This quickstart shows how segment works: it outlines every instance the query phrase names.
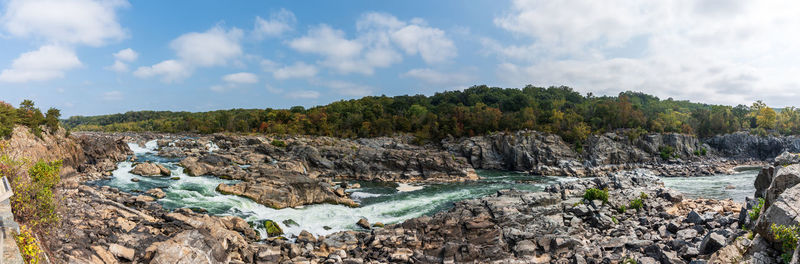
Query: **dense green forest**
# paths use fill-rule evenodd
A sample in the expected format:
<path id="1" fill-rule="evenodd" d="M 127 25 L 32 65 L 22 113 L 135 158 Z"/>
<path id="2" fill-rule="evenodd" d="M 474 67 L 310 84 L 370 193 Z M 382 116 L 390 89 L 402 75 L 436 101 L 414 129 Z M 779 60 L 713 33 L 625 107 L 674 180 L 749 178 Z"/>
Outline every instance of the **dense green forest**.
<path id="1" fill-rule="evenodd" d="M 118 132 L 125 131 L 191 132 L 203 133 L 230 132 L 321 135 L 343 137 L 369 137 L 391 135 L 398 133 L 412 133 L 420 140 L 436 140 L 451 136 L 457 137 L 478 135 L 501 131 L 530 129 L 558 134 L 568 142 L 580 143 L 591 134 L 625 128 L 635 134 L 651 132 L 674 132 L 692 134 L 703 137 L 744 130 L 763 135 L 770 133 L 800 134 L 800 109 L 787 108 L 777 112 L 759 101 L 750 106 L 740 105 L 736 106 L 712 105 L 670 99 L 662 100 L 653 96 L 636 92 L 625 92 L 615 96 L 583 95 L 568 87 L 543 88 L 530 86 L 520 89 L 508 89 L 483 86 L 474 86 L 462 91 L 448 91 L 429 96 L 373 96 L 352 100 L 345 100 L 308 109 L 298 106 L 287 109 L 238 109 L 193 113 L 189 112 L 143 111 L 90 117 L 76 116 L 63 121 L 66 126 L 75 130 Z"/>
<path id="2" fill-rule="evenodd" d="M 46 126 L 51 131 L 57 130 L 59 126 L 60 110 L 51 107 L 44 115 L 39 108 L 35 107 L 34 102 L 30 100 L 24 100 L 16 110 L 13 106 L 2 101 L 0 101 L 0 139 L 9 137 L 12 133 L 15 125 L 22 125 L 30 127 L 33 133 L 37 136 L 41 137 L 42 125 Z"/>

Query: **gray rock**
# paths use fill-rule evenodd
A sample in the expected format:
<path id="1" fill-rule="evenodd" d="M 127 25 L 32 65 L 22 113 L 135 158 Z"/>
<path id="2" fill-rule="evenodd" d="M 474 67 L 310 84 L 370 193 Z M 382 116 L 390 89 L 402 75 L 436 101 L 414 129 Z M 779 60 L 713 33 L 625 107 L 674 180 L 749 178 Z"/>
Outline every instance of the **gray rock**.
<path id="1" fill-rule="evenodd" d="M 704 237 L 698 249 L 701 254 L 712 254 L 726 245 L 725 237 L 717 233 L 711 232 Z"/>
<path id="2" fill-rule="evenodd" d="M 778 168 L 775 174 L 769 187 L 765 193 L 765 207 L 768 208 L 772 205 L 781 193 L 786 190 L 794 186 L 800 182 L 800 164 L 794 164 L 786 167 Z"/>
<path id="3" fill-rule="evenodd" d="M 681 240 L 690 241 L 695 238 L 698 234 L 697 230 L 693 229 L 685 229 L 678 231 L 676 234 L 676 238 Z"/>
<path id="4" fill-rule="evenodd" d="M 800 215 L 797 214 L 800 212 L 800 185 L 796 185 L 786 190 L 785 190 L 773 204 L 763 212 L 756 222 L 754 230 L 768 241 L 775 242 L 774 238 L 771 234 L 770 228 L 773 224 L 787 226 L 797 225 L 800 221 Z"/>
<path id="5" fill-rule="evenodd" d="M 529 256 L 534 255 L 537 247 L 536 246 L 532 241 L 528 240 L 524 240 L 519 242 L 514 246 L 514 250 L 518 256 Z"/>
<path id="6" fill-rule="evenodd" d="M 692 223 L 696 225 L 701 225 L 705 223 L 705 219 L 695 211 L 693 210 L 687 215 L 686 220 L 687 222 Z"/>

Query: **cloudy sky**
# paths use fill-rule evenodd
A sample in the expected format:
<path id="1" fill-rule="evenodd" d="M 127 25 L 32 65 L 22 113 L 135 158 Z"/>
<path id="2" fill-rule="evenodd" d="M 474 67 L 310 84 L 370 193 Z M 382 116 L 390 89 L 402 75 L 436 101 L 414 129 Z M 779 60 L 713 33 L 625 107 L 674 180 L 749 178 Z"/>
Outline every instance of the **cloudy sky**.
<path id="1" fill-rule="evenodd" d="M 65 116 L 105 114 L 135 110 L 176 110 L 199 111 L 234 108 L 283 108 L 295 105 L 311 106 L 368 95 L 432 94 L 439 91 L 461 89 L 476 84 L 507 87 L 566 85 L 584 93 L 613 95 L 626 90 L 641 91 L 663 97 L 732 105 L 762 100 L 773 106 L 800 105 L 800 47 L 800 2 L 784 1 L 696 0 L 632 1 L 594 0 L 524 1 L 520 0 L 432 1 L 195 1 L 0 0 L 0 100 L 17 105 L 22 99 L 34 99 L 39 106 L 61 108 Z"/>

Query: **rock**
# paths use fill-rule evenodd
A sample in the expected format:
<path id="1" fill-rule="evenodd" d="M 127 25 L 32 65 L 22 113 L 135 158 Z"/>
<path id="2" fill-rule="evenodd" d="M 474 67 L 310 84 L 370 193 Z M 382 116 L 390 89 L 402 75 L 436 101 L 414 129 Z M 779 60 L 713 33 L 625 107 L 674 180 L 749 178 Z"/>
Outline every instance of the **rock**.
<path id="1" fill-rule="evenodd" d="M 724 188 L 728 190 L 735 189 L 737 188 L 733 185 L 728 185 Z"/>
<path id="2" fill-rule="evenodd" d="M 766 191 L 769 187 L 772 182 L 772 176 L 773 178 L 775 168 L 771 166 L 763 167 L 758 174 L 754 183 L 754 186 L 756 190 L 754 196 L 756 198 L 766 198 Z"/>
<path id="3" fill-rule="evenodd" d="M 785 151 L 778 155 L 775 159 L 774 165 L 777 166 L 788 166 L 788 165 L 800 163 L 800 154 L 796 153 L 792 153 L 787 151 Z"/>
<path id="4" fill-rule="evenodd" d="M 317 241 L 317 239 L 312 234 L 305 230 L 302 230 L 300 234 L 298 235 L 297 240 L 298 241 L 308 243 L 316 243 Z"/>
<path id="5" fill-rule="evenodd" d="M 391 253 L 390 258 L 392 261 L 403 262 L 408 262 L 410 258 L 413 254 L 413 251 L 407 248 L 399 248 L 394 250 L 395 251 Z"/>
<path id="6" fill-rule="evenodd" d="M 327 183 L 323 182 L 319 179 L 313 179 L 305 175 L 284 171 L 278 171 L 264 167 L 252 168 L 257 174 L 269 176 L 257 181 L 245 181 L 231 185 L 222 183 L 217 186 L 216 190 L 223 194 L 229 194 L 241 196 L 251 199 L 260 204 L 277 209 L 313 204 L 325 203 L 346 205 L 354 207 L 359 205 L 349 198 L 336 195 Z"/>
<path id="7" fill-rule="evenodd" d="M 685 230 L 681 230 L 676 233 L 676 238 L 680 240 L 690 241 L 698 235 L 698 234 L 697 230 L 693 229 L 683 229 Z"/>
<path id="8" fill-rule="evenodd" d="M 287 219 L 281 222 L 283 223 L 283 224 L 288 227 L 295 226 L 299 226 L 299 224 L 295 221 L 291 219 Z"/>
<path id="9" fill-rule="evenodd" d="M 800 182 L 800 164 L 794 164 L 786 167 L 779 168 L 776 172 L 769 187 L 765 193 L 765 207 L 769 208 L 783 191 L 794 186 Z"/>
<path id="10" fill-rule="evenodd" d="M 265 220 L 263 223 L 266 231 L 269 237 L 274 237 L 279 236 L 284 234 L 283 231 L 278 224 L 271 220 Z"/>
<path id="11" fill-rule="evenodd" d="M 663 188 L 658 190 L 658 197 L 660 197 L 665 199 L 673 203 L 678 203 L 682 201 L 683 199 L 683 194 L 682 194 L 676 190 Z"/>
<path id="12" fill-rule="evenodd" d="M 372 227 L 377 227 L 381 228 L 385 226 L 382 222 L 376 222 L 374 223 L 373 223 Z"/>
<path id="13" fill-rule="evenodd" d="M 148 194 L 152 196 L 157 199 L 160 199 L 165 197 L 166 195 L 166 193 L 162 190 L 159 188 L 154 188 L 147 191 L 145 192 Z"/>
<path id="14" fill-rule="evenodd" d="M 696 212 L 696 211 L 693 210 L 687 215 L 686 220 L 687 222 L 692 223 L 696 225 L 702 225 L 705 223 L 705 219 Z"/>
<path id="15" fill-rule="evenodd" d="M 524 240 L 519 242 L 514 246 L 514 250 L 519 257 L 527 256 L 531 256 L 535 254 L 536 252 L 537 247 L 532 241 L 528 240 Z"/>
<path id="16" fill-rule="evenodd" d="M 109 247 L 109 252 L 110 252 L 115 256 L 126 259 L 130 261 L 134 260 L 134 256 L 135 252 L 134 250 L 120 245 L 118 244 L 110 244 Z"/>
<path id="17" fill-rule="evenodd" d="M 137 178 L 131 178 L 131 181 L 134 182 L 138 182 L 141 180 Z"/>
<path id="18" fill-rule="evenodd" d="M 165 264 L 169 263 L 182 264 L 207 264 L 227 262 L 227 255 L 223 246 L 220 241 L 212 239 L 198 230 L 188 230 L 175 235 L 172 239 L 154 244 L 155 248 L 154 255 L 150 263 L 154 263 Z"/>
<path id="19" fill-rule="evenodd" d="M 130 173 L 143 176 L 171 176 L 171 171 L 162 165 L 148 162 L 146 163 L 141 163 L 136 165 L 130 172 Z"/>
<path id="20" fill-rule="evenodd" d="M 358 220 L 356 224 L 361 227 L 365 229 L 371 229 L 369 222 L 364 218 L 362 218 Z"/>
<path id="21" fill-rule="evenodd" d="M 725 237 L 721 235 L 714 232 L 711 232 L 704 237 L 698 249 L 701 254 L 712 254 L 726 245 Z"/>
<path id="22" fill-rule="evenodd" d="M 771 228 L 772 225 L 794 226 L 800 223 L 800 215 L 798 215 L 800 211 L 800 185 L 796 185 L 784 191 L 772 205 L 765 210 L 757 220 L 755 226 L 754 231 L 761 235 L 765 239 L 771 242 L 775 242 L 774 236 L 772 235 Z"/>
<path id="23" fill-rule="evenodd" d="M 138 202 L 143 203 L 147 203 L 155 201 L 156 200 L 152 197 L 147 195 L 139 195 L 135 197 L 135 201 Z"/>

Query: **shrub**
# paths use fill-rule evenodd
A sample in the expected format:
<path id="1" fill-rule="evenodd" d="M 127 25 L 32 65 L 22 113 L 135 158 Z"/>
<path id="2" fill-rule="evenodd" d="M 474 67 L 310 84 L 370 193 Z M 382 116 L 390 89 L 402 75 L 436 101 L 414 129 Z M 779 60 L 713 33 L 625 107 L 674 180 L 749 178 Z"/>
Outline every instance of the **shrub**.
<path id="1" fill-rule="evenodd" d="M 281 140 L 272 140 L 270 144 L 276 147 L 283 148 L 287 146 L 285 142 Z"/>
<path id="2" fill-rule="evenodd" d="M 33 165 L 28 171 L 28 177 L 18 177 L 11 183 L 15 193 L 11 198 L 12 211 L 16 217 L 29 224 L 32 228 L 36 228 L 40 226 L 47 227 L 58 222 L 59 217 L 56 211 L 57 203 L 53 190 L 60 180 L 59 174 L 62 163 L 61 161 L 45 162 L 40 161 Z"/>
<path id="3" fill-rule="evenodd" d="M 646 193 L 642 192 L 640 192 L 640 196 L 639 196 L 641 200 L 645 200 L 649 198 L 649 197 Z"/>
<path id="4" fill-rule="evenodd" d="M 629 205 L 630 208 L 633 209 L 639 210 L 643 208 L 643 201 L 640 199 L 636 199 L 632 201 L 631 201 Z"/>
<path id="5" fill-rule="evenodd" d="M 760 214 L 760 212 L 764 205 L 765 201 L 763 198 L 758 198 L 758 204 L 754 206 L 750 212 L 748 212 L 749 217 L 751 221 L 756 221 L 758 218 Z"/>
<path id="6" fill-rule="evenodd" d="M 608 191 L 605 189 L 602 190 L 594 188 L 591 188 L 586 190 L 583 196 L 583 198 L 589 201 L 596 200 L 600 200 L 604 202 L 602 203 L 607 203 L 609 195 L 608 196 Z"/>
<path id="7" fill-rule="evenodd" d="M 672 157 L 674 156 L 674 149 L 670 146 L 661 146 L 659 147 L 659 151 L 660 157 L 664 160 L 668 160 Z"/>
<path id="8" fill-rule="evenodd" d="M 702 156 L 706 156 L 707 154 L 707 149 L 705 148 L 701 148 L 700 153 Z"/>
<path id="9" fill-rule="evenodd" d="M 617 224 L 620 222 L 616 219 L 617 218 L 612 216 L 611 218 L 613 223 L 616 224 Z"/>
<path id="10" fill-rule="evenodd" d="M 625 205 L 621 205 L 618 209 L 618 212 L 621 213 L 625 213 L 626 211 L 626 207 Z"/>
<path id="11" fill-rule="evenodd" d="M 781 248 L 783 252 L 781 256 L 784 260 L 785 263 L 789 263 L 792 257 L 793 251 L 797 247 L 798 239 L 798 226 L 788 226 L 772 224 L 771 229 L 775 239 L 781 243 Z"/>
<path id="12" fill-rule="evenodd" d="M 20 233 L 14 235 L 15 240 L 18 247 L 22 256 L 26 263 L 30 264 L 45 263 L 45 262 L 42 256 L 44 254 L 42 250 L 39 246 L 35 237 L 31 229 L 24 225 L 20 225 Z"/>

